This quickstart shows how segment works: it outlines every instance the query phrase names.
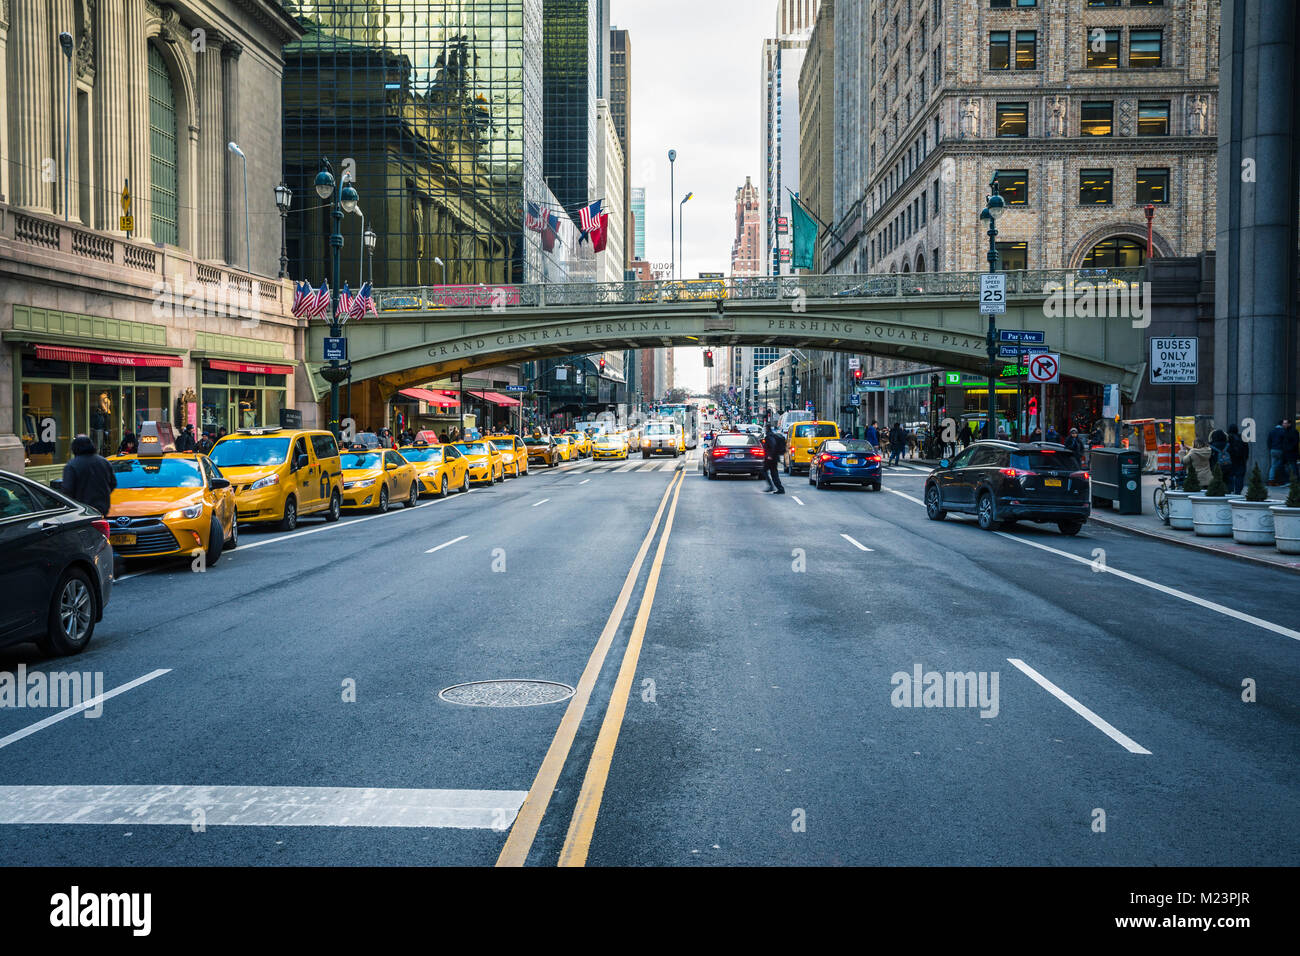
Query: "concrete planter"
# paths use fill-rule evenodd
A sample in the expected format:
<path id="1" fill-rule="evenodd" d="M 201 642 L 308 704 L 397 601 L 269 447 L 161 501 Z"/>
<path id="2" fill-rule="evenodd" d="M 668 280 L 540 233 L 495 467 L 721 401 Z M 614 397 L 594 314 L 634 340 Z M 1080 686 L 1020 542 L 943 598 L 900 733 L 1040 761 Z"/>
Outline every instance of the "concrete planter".
<path id="1" fill-rule="evenodd" d="M 1231 537 L 1233 532 L 1233 523 L 1231 502 L 1242 497 L 1234 495 L 1210 498 L 1203 495 L 1197 495 L 1192 500 L 1194 533 L 1198 536 L 1217 537 Z"/>
<path id="2" fill-rule="evenodd" d="M 1193 530 L 1193 518 L 1191 498 L 1204 494 L 1200 492 L 1191 492 L 1171 491 L 1166 494 L 1169 505 L 1169 523 L 1171 528 L 1178 530 Z"/>
<path id="3" fill-rule="evenodd" d="M 1257 502 L 1240 499 L 1231 501 L 1232 533 L 1235 542 L 1244 544 L 1267 545 L 1274 543 L 1274 517 L 1270 510 L 1271 502 L 1266 500 Z"/>
<path id="4" fill-rule="evenodd" d="M 1280 553 L 1293 554 L 1300 554 L 1300 508 L 1290 508 L 1280 505 L 1273 505 L 1269 509 L 1273 517 L 1275 541 L 1277 549 Z"/>

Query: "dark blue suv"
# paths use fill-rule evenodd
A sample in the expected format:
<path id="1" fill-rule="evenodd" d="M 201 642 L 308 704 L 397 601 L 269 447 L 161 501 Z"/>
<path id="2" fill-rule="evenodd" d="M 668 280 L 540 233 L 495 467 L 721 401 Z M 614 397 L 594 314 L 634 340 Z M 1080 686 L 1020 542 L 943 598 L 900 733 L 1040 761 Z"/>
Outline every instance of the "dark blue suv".
<path id="1" fill-rule="evenodd" d="M 942 520 L 950 511 L 974 514 L 980 527 L 986 530 L 1009 527 L 1019 520 L 1057 524 L 1062 534 L 1076 535 L 1091 513 L 1090 477 L 1076 454 L 1059 444 L 1040 442 L 979 441 L 971 445 L 951 460 L 945 459 L 926 479 L 924 500 L 929 519 Z"/>

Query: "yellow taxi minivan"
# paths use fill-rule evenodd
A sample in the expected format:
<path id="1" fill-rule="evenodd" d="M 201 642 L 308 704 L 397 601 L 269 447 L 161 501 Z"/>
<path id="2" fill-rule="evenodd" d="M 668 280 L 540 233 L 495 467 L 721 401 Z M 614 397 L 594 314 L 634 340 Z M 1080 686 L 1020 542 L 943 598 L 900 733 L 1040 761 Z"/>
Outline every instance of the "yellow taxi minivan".
<path id="1" fill-rule="evenodd" d="M 503 461 L 503 468 L 505 476 L 520 477 L 527 474 L 529 454 L 527 447 L 514 435 L 489 435 L 486 440 L 490 441 L 501 453 Z"/>
<path id="2" fill-rule="evenodd" d="M 257 524 L 272 523 L 285 532 L 296 528 L 300 515 L 322 514 L 327 521 L 337 521 L 341 514 L 343 483 L 338 446 L 333 434 L 326 430 L 268 427 L 242 429 L 221 438 L 214 445 L 208 456 L 234 487 L 238 520 L 242 523 Z"/>
<path id="3" fill-rule="evenodd" d="M 146 454 L 109 456 L 117 487 L 111 492 L 108 519 L 110 529 L 109 540 L 116 554 L 125 558 L 204 555 L 205 567 L 216 564 L 224 550 L 237 547 L 238 537 L 235 497 L 230 483 L 203 453 L 163 451 L 174 447 L 168 423 L 144 422 L 140 440 Z"/>
<path id="4" fill-rule="evenodd" d="M 450 445 L 429 444 L 418 440 L 414 445 L 403 446 L 398 449 L 402 456 L 415 467 L 421 494 L 431 494 L 445 498 L 450 490 L 464 492 L 469 490 L 469 480 L 465 459 Z"/>
<path id="5" fill-rule="evenodd" d="M 490 485 L 504 480 L 504 465 L 501 453 L 491 442 L 484 440 L 457 443 L 451 446 L 465 458 L 471 483 L 485 483 Z"/>
<path id="6" fill-rule="evenodd" d="M 826 440 L 841 438 L 836 422 L 826 421 L 804 421 L 791 424 L 787 436 L 784 470 L 786 474 L 808 473 L 815 450 Z"/>
<path id="7" fill-rule="evenodd" d="M 417 505 L 421 486 L 415 467 L 397 451 L 390 449 L 375 449 L 356 444 L 341 454 L 340 460 L 343 477 L 343 493 L 342 508 L 349 510 L 375 510 L 381 513 L 388 512 L 391 503 L 401 501 L 407 509 Z"/>

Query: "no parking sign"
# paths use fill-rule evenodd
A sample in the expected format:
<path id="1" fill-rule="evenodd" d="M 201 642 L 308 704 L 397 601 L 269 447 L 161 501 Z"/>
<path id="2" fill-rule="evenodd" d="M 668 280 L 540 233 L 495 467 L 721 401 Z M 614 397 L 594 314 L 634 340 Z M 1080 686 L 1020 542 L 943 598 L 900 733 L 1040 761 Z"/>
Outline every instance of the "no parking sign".
<path id="1" fill-rule="evenodd" d="M 1060 361 L 1060 354 L 1044 353 L 1032 356 L 1028 363 L 1028 378 L 1030 382 L 1040 384 L 1052 384 L 1059 383 Z"/>

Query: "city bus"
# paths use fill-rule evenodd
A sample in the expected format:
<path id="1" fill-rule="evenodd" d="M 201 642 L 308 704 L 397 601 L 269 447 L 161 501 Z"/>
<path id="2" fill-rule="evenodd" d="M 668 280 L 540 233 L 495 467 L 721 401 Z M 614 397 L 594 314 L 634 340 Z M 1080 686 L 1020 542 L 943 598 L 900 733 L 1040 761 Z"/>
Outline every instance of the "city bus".
<path id="1" fill-rule="evenodd" d="M 693 403 L 667 404 L 659 406 L 659 417 L 675 421 L 682 426 L 687 449 L 697 448 L 700 434 L 700 411 L 699 406 Z"/>

